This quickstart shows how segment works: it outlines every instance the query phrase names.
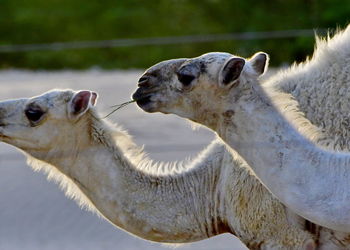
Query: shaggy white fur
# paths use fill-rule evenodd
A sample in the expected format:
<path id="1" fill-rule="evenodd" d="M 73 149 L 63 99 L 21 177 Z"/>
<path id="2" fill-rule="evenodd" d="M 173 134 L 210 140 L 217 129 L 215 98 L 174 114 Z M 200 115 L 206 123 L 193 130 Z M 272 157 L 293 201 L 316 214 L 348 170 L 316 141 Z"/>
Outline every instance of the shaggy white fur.
<path id="1" fill-rule="evenodd" d="M 297 108 L 303 112 L 308 120 L 309 120 L 320 129 L 323 135 L 322 136 L 328 140 L 321 144 L 336 150 L 344 150 L 349 151 L 350 147 L 350 132 L 349 128 L 350 122 L 350 114 L 349 116 L 350 103 L 348 97 L 350 90 L 350 55 L 350 25 L 346 30 L 338 33 L 332 38 L 323 39 L 319 38 L 317 40 L 315 52 L 312 58 L 301 64 L 292 66 L 290 69 L 283 70 L 270 79 L 266 84 L 285 93 L 289 93 L 298 100 Z M 311 126 L 311 130 L 315 130 Z"/>
<path id="2" fill-rule="evenodd" d="M 228 153 L 220 142 L 214 142 L 193 161 L 175 166 L 152 163 L 132 141 L 130 137 L 121 129 L 101 120 L 92 106 L 92 93 L 88 91 L 73 92 L 69 90 L 63 91 L 55 90 L 33 98 L 0 102 L 0 140 L 15 146 L 24 151 L 28 157 L 28 163 L 36 170 L 43 169 L 49 177 L 59 182 L 69 196 L 75 199 L 80 205 L 98 213 L 115 225 L 135 235 L 150 240 L 162 242 L 191 242 L 227 232 L 237 235 L 248 247 L 255 249 L 313 249 L 315 245 L 311 234 L 306 231 L 303 224 L 288 221 L 289 217 L 283 205 L 279 202 L 251 175 L 247 169 L 237 167 L 245 164 L 239 158 Z"/>
<path id="3" fill-rule="evenodd" d="M 318 39 L 316 52 L 313 59 L 280 73 L 265 84 L 258 84 L 256 79 L 266 68 L 268 56 L 259 52 L 250 59 L 245 59 L 225 53 L 209 53 L 196 58 L 171 60 L 160 63 L 147 70 L 144 76 L 149 77 L 149 85 L 152 91 L 142 87 L 133 95 L 140 107 L 149 112 L 173 113 L 212 128 L 231 146 L 243 156 L 260 179 L 283 202 L 299 214 L 320 224 L 339 230 L 349 232 L 350 230 L 348 183 L 348 155 L 325 151 L 323 147 L 338 149 L 348 149 L 349 145 L 348 126 L 349 118 L 347 114 L 348 104 L 346 96 L 349 85 L 350 26 L 346 30 L 325 41 Z M 336 239 L 343 244 L 349 244 L 346 234 L 331 232 L 337 235 Z M 292 94 L 296 98 L 298 102 L 293 101 Z M 303 110 L 308 118 L 304 118 Z M 320 149 L 314 143 L 319 143 Z M 227 78 L 231 81 L 221 80 Z"/>

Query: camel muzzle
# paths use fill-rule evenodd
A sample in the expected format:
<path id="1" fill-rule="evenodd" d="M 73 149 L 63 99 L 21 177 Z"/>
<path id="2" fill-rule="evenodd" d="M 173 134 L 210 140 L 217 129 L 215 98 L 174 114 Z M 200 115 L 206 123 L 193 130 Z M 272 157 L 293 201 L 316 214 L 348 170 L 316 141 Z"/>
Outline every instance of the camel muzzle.
<path id="1" fill-rule="evenodd" d="M 18 117 L 19 114 L 23 111 L 27 101 L 27 99 L 17 99 L 13 100 L 8 100 L 0 102 L 0 127 L 3 127 L 7 125 L 12 119 L 17 119 L 14 117 Z"/>
<path id="2" fill-rule="evenodd" d="M 150 99 L 152 95 L 153 91 L 150 91 L 150 90 L 146 88 L 141 87 L 136 90 L 136 92 L 132 95 L 132 99 L 135 100 L 138 106 L 142 106 L 150 102 L 151 101 Z"/>
<path id="3" fill-rule="evenodd" d="M 144 75 L 139 79 L 138 83 L 138 87 L 150 87 L 151 84 L 150 77 L 146 75 Z"/>
<path id="4" fill-rule="evenodd" d="M 139 106 L 142 106 L 150 102 L 151 100 L 150 101 L 152 94 L 153 94 L 159 90 L 159 85 L 156 83 L 157 81 L 156 77 L 152 75 L 146 74 L 142 75 L 138 82 L 138 87 L 139 87 L 136 91 L 132 96 L 132 99 L 136 101 Z"/>

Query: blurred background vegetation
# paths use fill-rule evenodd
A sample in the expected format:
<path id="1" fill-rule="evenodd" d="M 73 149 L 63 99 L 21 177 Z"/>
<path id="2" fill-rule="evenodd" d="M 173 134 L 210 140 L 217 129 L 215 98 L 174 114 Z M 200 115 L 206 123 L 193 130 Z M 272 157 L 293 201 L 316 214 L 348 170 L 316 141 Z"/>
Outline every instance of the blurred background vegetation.
<path id="1" fill-rule="evenodd" d="M 350 5 L 349 0 L 237 0 L 125 0 L 0 0 L 0 45 L 25 44 L 35 44 L 61 42 L 102 40 L 128 38 L 140 38 L 231 33 L 253 31 L 268 31 L 297 29 L 344 28 L 349 21 Z M 0 68 L 58 69 L 67 68 L 82 69 L 96 66 L 107 69 L 122 68 L 145 68 L 159 61 L 176 57 L 189 57 L 196 56 L 209 51 L 225 51 L 248 57 L 256 51 L 263 50 L 271 55 L 271 64 L 276 65 L 303 60 L 312 53 L 314 42 L 314 36 L 293 38 L 211 42 L 169 45 L 154 45 L 112 48 L 74 49 L 47 51 L 40 51 L 5 53 L 0 53 Z"/>

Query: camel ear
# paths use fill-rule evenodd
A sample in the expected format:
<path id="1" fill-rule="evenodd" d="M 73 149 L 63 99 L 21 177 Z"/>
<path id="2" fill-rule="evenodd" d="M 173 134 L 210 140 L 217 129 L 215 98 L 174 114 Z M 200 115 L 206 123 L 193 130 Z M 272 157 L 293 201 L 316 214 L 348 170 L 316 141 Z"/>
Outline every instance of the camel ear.
<path id="1" fill-rule="evenodd" d="M 69 114 L 70 118 L 76 119 L 80 117 L 88 111 L 90 107 L 95 106 L 98 95 L 94 92 L 86 90 L 84 90 L 76 93 L 72 98 L 69 104 Z"/>
<path id="2" fill-rule="evenodd" d="M 263 74 L 267 71 L 269 60 L 269 55 L 263 52 L 259 52 L 255 54 L 249 59 L 249 61 L 255 71 L 259 76 Z"/>
<path id="3" fill-rule="evenodd" d="M 225 63 L 219 75 L 219 81 L 221 85 L 225 86 L 229 85 L 237 80 L 241 74 L 242 71 L 245 64 L 245 59 L 238 57 L 232 57 Z"/>

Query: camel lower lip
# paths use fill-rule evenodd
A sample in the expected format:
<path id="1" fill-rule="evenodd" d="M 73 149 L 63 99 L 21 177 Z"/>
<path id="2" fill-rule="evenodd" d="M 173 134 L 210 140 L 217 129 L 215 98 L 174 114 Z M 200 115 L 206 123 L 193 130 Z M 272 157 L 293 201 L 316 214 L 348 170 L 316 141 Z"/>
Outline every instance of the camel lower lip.
<path id="1" fill-rule="evenodd" d="M 143 106 L 151 102 L 151 95 L 147 95 L 147 96 L 139 98 L 140 99 L 136 100 L 137 105 L 142 106 Z"/>

